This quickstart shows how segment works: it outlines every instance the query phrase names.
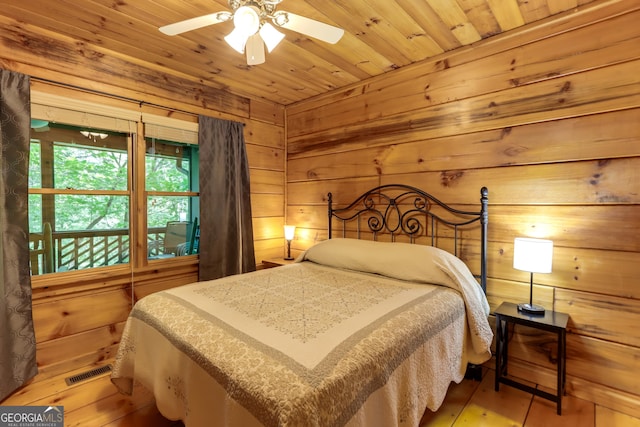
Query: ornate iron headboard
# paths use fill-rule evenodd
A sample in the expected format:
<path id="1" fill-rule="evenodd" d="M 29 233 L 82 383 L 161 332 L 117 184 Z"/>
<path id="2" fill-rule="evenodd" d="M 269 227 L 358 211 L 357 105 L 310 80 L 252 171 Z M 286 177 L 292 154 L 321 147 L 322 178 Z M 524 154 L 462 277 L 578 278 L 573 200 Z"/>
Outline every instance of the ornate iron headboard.
<path id="1" fill-rule="evenodd" d="M 332 193 L 328 193 L 328 238 L 333 238 L 333 218 L 342 222 L 342 237 L 346 236 L 347 224 L 355 223 L 356 238 L 360 239 L 362 232 L 372 233 L 375 241 L 379 235 L 386 234 L 391 236 L 391 241 L 395 241 L 398 236 L 407 236 L 412 244 L 420 237 L 430 237 L 432 246 L 436 246 L 436 240 L 439 236 L 437 227 L 441 224 L 453 230 L 454 255 L 458 256 L 458 242 L 461 228 L 476 222 L 480 222 L 480 283 L 486 294 L 487 260 L 488 188 L 481 188 L 480 211 L 463 211 L 442 202 L 428 193 L 414 187 L 400 184 L 390 184 L 373 188 L 360 196 L 345 208 L 333 209 Z M 363 218 L 367 222 L 364 230 L 360 229 Z M 451 216 L 445 218 L 444 213 Z"/>

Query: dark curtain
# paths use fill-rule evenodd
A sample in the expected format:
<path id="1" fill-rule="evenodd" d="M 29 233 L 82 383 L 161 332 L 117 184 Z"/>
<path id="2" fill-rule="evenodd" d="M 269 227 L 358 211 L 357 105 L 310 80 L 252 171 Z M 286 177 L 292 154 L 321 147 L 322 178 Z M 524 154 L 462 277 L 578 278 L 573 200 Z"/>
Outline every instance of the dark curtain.
<path id="1" fill-rule="evenodd" d="M 249 170 L 242 123 L 208 117 L 200 115 L 199 119 L 200 219 L 201 217 L 199 280 L 208 280 L 256 270 L 253 238 L 250 192 Z"/>
<path id="2" fill-rule="evenodd" d="M 0 376 L 0 402 L 37 373 L 35 354 L 35 338 L 32 315 L 28 236 L 28 174 L 30 131 L 30 81 L 28 76 L 0 69 L 0 275 Z"/>

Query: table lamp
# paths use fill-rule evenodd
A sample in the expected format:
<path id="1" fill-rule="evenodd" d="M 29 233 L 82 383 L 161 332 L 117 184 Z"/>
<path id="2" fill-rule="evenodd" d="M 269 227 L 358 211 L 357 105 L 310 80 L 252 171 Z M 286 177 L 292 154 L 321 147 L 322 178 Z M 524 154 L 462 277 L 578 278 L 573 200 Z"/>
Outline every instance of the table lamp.
<path id="1" fill-rule="evenodd" d="M 518 304 L 518 310 L 529 314 L 540 315 L 544 315 L 545 309 L 541 306 L 533 304 L 532 300 L 533 282 L 533 273 L 551 273 L 552 269 L 553 243 L 551 240 L 528 238 L 515 238 L 514 244 L 513 267 L 519 270 L 530 272 L 530 294 L 529 303 L 524 303 Z"/>
<path id="2" fill-rule="evenodd" d="M 285 225 L 284 228 L 284 232 L 285 238 L 287 242 L 287 256 L 283 259 L 288 260 L 292 260 L 293 258 L 291 255 L 291 241 L 293 240 L 295 232 L 295 226 L 291 225 Z"/>

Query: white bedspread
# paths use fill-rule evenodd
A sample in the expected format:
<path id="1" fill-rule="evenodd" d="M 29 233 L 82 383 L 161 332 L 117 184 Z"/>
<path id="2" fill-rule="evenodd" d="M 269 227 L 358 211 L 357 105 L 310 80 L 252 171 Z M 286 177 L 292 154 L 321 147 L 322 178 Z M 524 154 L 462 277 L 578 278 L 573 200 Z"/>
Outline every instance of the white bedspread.
<path id="1" fill-rule="evenodd" d="M 349 425 L 372 426 L 417 426 L 425 408 L 435 410 L 441 403 L 451 381 L 459 382 L 463 378 L 467 362 L 481 363 L 490 357 L 491 330 L 486 319 L 486 300 L 472 276 L 446 256 L 434 255 L 433 268 L 447 273 L 430 272 L 429 281 L 446 286 L 439 286 L 384 276 L 368 267 L 359 267 L 364 273 L 324 264 L 340 263 L 342 249 L 353 249 L 350 241 L 315 246 L 300 258 L 312 261 L 185 286 L 147 296 L 136 304 L 126 325 L 111 380 L 122 392 L 131 393 L 134 380 L 154 391 L 158 408 L 168 418 L 184 420 L 186 426 L 336 426 Z M 388 263 L 376 258 L 377 244 L 370 256 L 377 268 Z M 406 276 L 406 265 L 399 271 Z"/>

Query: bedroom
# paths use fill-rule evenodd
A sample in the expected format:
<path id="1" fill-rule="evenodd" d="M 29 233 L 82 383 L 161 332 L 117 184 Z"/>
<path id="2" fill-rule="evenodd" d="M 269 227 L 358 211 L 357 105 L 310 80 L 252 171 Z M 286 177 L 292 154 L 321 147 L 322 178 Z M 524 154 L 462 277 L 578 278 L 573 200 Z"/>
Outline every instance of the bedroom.
<path id="1" fill-rule="evenodd" d="M 545 237 L 555 241 L 553 273 L 536 275 L 535 300 L 570 314 L 567 369 L 569 394 L 638 417 L 639 388 L 630 372 L 638 372 L 637 351 L 640 341 L 636 326 L 639 293 L 633 277 L 639 259 L 638 194 L 640 98 L 638 76 L 638 7 L 631 1 L 595 1 L 536 25 L 529 25 L 448 53 L 290 105 L 231 93 L 224 95 L 217 87 L 204 87 L 184 74 L 165 73 L 163 66 L 109 53 L 106 48 L 54 33 L 52 19 L 39 27 L 20 7 L 5 5 L 0 13 L 1 67 L 34 76 L 41 90 L 74 97 L 72 86 L 135 99 L 195 114 L 202 113 L 246 122 L 245 135 L 250 158 L 256 261 L 284 256 L 283 226 L 285 222 L 298 226 L 292 246 L 294 254 L 325 238 L 326 193 L 330 191 L 344 203 L 372 186 L 400 181 L 433 191 L 440 199 L 461 204 L 477 201 L 480 186 L 490 188 L 489 268 L 488 297 L 493 309 L 503 300 L 518 302 L 528 297 L 528 274 L 512 269 L 513 239 L 520 236 Z M 75 371 L 114 356 L 132 293 L 121 285 L 132 275 L 129 271 L 106 282 L 99 276 L 88 276 L 76 290 L 57 278 L 34 278 L 34 308 L 41 370 L 51 373 Z M 538 384 L 553 385 L 553 350 L 547 335 L 521 334 L 513 357 L 521 362 L 512 368 Z M 141 267 L 133 272 L 135 298 L 160 289 L 193 281 L 197 276 L 197 261 L 184 260 Z M 269 91 L 267 83 L 254 90 Z M 278 49 L 266 60 L 277 59 Z"/>

